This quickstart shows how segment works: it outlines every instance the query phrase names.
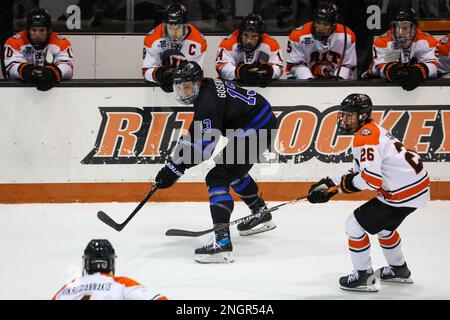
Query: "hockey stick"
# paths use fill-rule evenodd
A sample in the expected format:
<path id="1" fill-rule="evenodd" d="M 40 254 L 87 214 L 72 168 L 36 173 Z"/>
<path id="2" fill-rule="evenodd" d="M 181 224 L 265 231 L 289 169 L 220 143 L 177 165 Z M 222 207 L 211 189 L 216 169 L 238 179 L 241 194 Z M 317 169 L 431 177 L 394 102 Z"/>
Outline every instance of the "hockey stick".
<path id="1" fill-rule="evenodd" d="M 308 195 L 306 195 L 284 203 L 278 205 L 248 216 L 232 221 L 228 223 L 221 224 L 213 228 L 201 231 L 193 231 L 177 229 L 170 229 L 166 231 L 165 236 L 175 236 L 194 237 L 198 237 L 214 231 L 222 230 L 231 226 L 242 222 L 246 222 L 254 218 L 259 218 L 264 215 L 277 210 L 281 207 L 287 205 L 296 203 L 307 199 Z M 339 189 L 339 186 L 333 186 L 323 191 L 328 193 Z"/>
<path id="2" fill-rule="evenodd" d="M 341 57 L 341 59 L 338 66 L 336 75 L 335 78 L 337 82 L 339 80 L 339 76 L 343 63 L 344 60 L 347 47 L 347 32 L 345 24 L 343 25 L 344 31 L 344 46 L 343 51 Z"/>
<path id="3" fill-rule="evenodd" d="M 138 212 L 151 197 L 156 191 L 159 187 L 159 184 L 155 183 L 152 188 L 145 198 L 145 199 L 140 202 L 139 204 L 123 223 L 120 224 L 114 221 L 112 218 L 102 211 L 99 211 L 97 214 L 98 219 L 99 219 L 103 222 L 117 231 L 121 231 Z"/>

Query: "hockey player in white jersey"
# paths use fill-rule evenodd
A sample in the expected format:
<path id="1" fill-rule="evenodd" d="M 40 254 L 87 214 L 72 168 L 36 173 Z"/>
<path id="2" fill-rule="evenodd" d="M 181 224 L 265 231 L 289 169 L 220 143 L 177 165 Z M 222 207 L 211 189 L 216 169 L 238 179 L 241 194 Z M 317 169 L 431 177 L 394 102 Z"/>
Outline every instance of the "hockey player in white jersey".
<path id="1" fill-rule="evenodd" d="M 84 252 L 83 259 L 83 276 L 72 281 L 64 285 L 52 298 L 52 300 L 167 300 L 167 298 L 157 293 L 152 293 L 139 283 L 127 277 L 117 277 L 114 275 L 115 271 L 115 251 L 110 242 L 105 239 L 94 239 L 89 242 Z"/>
<path id="2" fill-rule="evenodd" d="M 227 37 L 222 40 L 219 46 L 216 61 L 216 70 L 220 78 L 227 80 L 238 80 L 247 84 L 254 84 L 264 86 L 276 79 L 280 78 L 283 72 L 283 59 L 279 42 L 264 32 L 264 24 L 262 19 L 259 15 L 251 13 L 246 15 L 242 20 L 239 28 Z"/>
<path id="3" fill-rule="evenodd" d="M 357 65 L 356 46 L 356 39 L 355 35 L 351 29 L 341 24 L 337 23 L 338 19 L 338 9 L 334 3 L 320 3 L 315 11 L 314 21 L 309 22 L 294 30 L 290 33 L 287 45 L 287 73 L 288 79 L 326 79 L 335 78 L 350 79 Z"/>
<path id="4" fill-rule="evenodd" d="M 9 38 L 6 42 L 4 48 L 4 59 L 7 79 L 16 80 L 22 80 L 28 83 L 34 84 L 39 91 L 46 91 L 54 87 L 54 85 L 62 80 L 71 79 L 73 74 L 73 65 L 74 59 L 70 42 L 65 38 L 52 31 L 51 17 L 45 9 L 39 8 L 33 8 L 27 17 L 26 24 L 26 29 Z"/>
<path id="5" fill-rule="evenodd" d="M 371 119 L 372 103 L 370 98 L 364 94 L 351 94 L 341 102 L 338 120 L 338 128 L 345 133 L 354 134 L 352 152 L 355 162 L 354 170 L 349 173 L 333 178 L 328 177 L 311 186 L 308 199 L 312 203 L 324 203 L 339 192 L 353 193 L 365 190 L 378 190 L 378 196 L 372 199 L 355 210 L 348 218 L 345 226 L 350 254 L 354 269 L 352 273 L 339 279 L 340 287 L 345 290 L 375 292 L 379 290 L 374 286 L 376 276 L 383 281 L 403 283 L 412 283 L 411 274 L 402 251 L 400 236 L 397 229 L 404 219 L 418 208 L 425 206 L 430 197 L 429 185 L 430 179 L 418 154 L 405 148 L 402 143 L 378 124 Z M 388 264 L 374 273 L 370 256 L 370 240 L 367 233 L 378 236 L 378 240 Z M 327 192 L 323 190 L 335 186 L 340 186 L 337 191 Z"/>
<path id="6" fill-rule="evenodd" d="M 447 35 L 440 40 L 439 48 L 438 46 L 439 66 L 439 74 L 442 78 L 446 78 L 449 79 L 450 77 L 450 34 Z"/>
<path id="7" fill-rule="evenodd" d="M 432 36 L 417 28 L 418 24 L 418 19 L 414 9 L 401 9 L 394 18 L 391 29 L 386 33 L 375 40 L 373 46 L 373 61 L 368 71 L 363 74 L 363 78 L 378 77 L 400 85 L 405 90 L 409 91 L 413 90 L 426 80 L 432 78 L 436 78 L 439 65 L 437 54 L 438 41 Z"/>
<path id="8" fill-rule="evenodd" d="M 164 92 L 173 92 L 173 75 L 175 70 L 182 61 L 195 61 L 203 68 L 204 57 L 207 47 L 207 42 L 203 35 L 195 27 L 188 23 L 188 16 L 185 6 L 180 4 L 173 4 L 168 7 L 163 23 L 158 26 L 145 36 L 142 72 L 145 80 L 151 82 L 158 84 Z"/>

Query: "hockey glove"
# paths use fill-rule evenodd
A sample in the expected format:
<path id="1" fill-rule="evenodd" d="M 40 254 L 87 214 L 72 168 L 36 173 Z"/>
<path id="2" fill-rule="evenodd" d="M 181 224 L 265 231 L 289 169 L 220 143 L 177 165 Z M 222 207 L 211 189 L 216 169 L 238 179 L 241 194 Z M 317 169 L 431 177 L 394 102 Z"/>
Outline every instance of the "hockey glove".
<path id="1" fill-rule="evenodd" d="M 341 180 L 340 187 L 343 193 L 353 193 L 361 191 L 361 190 L 355 187 L 354 186 L 352 182 L 354 177 L 359 173 L 350 172 L 349 174 L 342 176 Z"/>
<path id="2" fill-rule="evenodd" d="M 175 184 L 180 177 L 184 174 L 185 169 L 183 165 L 176 165 L 172 162 L 168 160 L 165 165 L 158 173 L 155 179 L 155 181 L 159 186 L 159 188 L 163 189 L 168 188 Z"/>
<path id="3" fill-rule="evenodd" d="M 248 83 L 252 84 L 256 83 L 259 79 L 259 73 L 258 75 L 259 68 L 252 64 L 248 64 L 242 63 L 238 65 L 238 66 L 235 70 L 235 74 L 237 79 L 244 83 Z"/>
<path id="4" fill-rule="evenodd" d="M 402 88 L 407 91 L 410 91 L 415 89 L 416 88 L 423 82 L 428 78 L 429 71 L 427 66 L 425 64 L 421 63 L 417 63 L 405 68 L 406 72 L 407 72 L 407 76 L 401 83 Z"/>
<path id="5" fill-rule="evenodd" d="M 174 77 L 175 69 L 170 67 L 164 66 L 160 67 L 159 67 L 155 70 L 155 74 L 154 78 L 164 92 L 170 93 L 174 91 L 173 88 L 173 81 Z"/>
<path id="6" fill-rule="evenodd" d="M 386 65 L 384 69 L 384 73 L 387 79 L 391 82 L 397 82 L 401 81 L 407 77 L 407 73 L 404 67 L 398 62 L 391 62 Z"/>
<path id="7" fill-rule="evenodd" d="M 312 185 L 310 188 L 307 198 L 310 203 L 324 203 L 329 201 L 331 197 L 339 193 L 338 189 L 328 192 L 324 192 L 328 189 L 332 187 L 336 187 L 336 186 L 331 178 L 327 177 L 322 179 L 318 182 Z"/>
<path id="8" fill-rule="evenodd" d="M 55 85 L 61 81 L 61 73 L 60 69 L 56 66 L 52 64 L 50 64 L 43 67 L 42 71 L 42 75 L 35 81 L 36 83 L 36 88 L 41 91 L 47 91 L 54 87 Z"/>
<path id="9" fill-rule="evenodd" d="M 35 76 L 36 76 L 36 72 L 33 72 L 38 69 L 31 63 L 23 63 L 19 66 L 18 71 L 18 72 L 20 76 L 23 81 L 31 83 L 34 82 Z"/>
<path id="10" fill-rule="evenodd" d="M 271 83 L 273 79 L 272 79 L 274 71 L 272 65 L 265 63 L 258 65 L 258 71 L 257 71 L 259 79 L 258 81 L 258 85 L 262 87 L 266 87 L 269 83 Z"/>

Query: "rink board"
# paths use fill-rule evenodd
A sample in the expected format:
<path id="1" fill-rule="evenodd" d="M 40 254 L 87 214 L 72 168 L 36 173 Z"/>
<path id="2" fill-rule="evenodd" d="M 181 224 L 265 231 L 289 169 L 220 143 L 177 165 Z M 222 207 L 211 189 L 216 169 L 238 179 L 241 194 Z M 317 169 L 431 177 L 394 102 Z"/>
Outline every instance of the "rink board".
<path id="1" fill-rule="evenodd" d="M 174 146 L 180 130 L 188 127 L 192 119 L 192 108 L 178 105 L 173 96 L 153 87 L 60 87 L 44 93 L 31 88 L 17 87 L 0 87 L 2 123 L 0 127 L 0 143 L 2 150 L 0 180 L 0 203 L 50 202 L 65 202 L 138 201 L 145 195 L 151 182 L 167 158 L 169 150 Z M 271 103 L 279 121 L 280 128 L 276 145 L 281 157 L 274 163 L 257 164 L 251 171 L 253 177 L 260 183 L 266 199 L 285 200 L 302 195 L 311 183 L 325 176 L 335 176 L 346 172 L 352 165 L 348 151 L 352 137 L 336 135 L 336 105 L 350 93 L 359 92 L 369 94 L 375 105 L 373 117 L 402 141 L 404 145 L 420 154 L 432 180 L 432 199 L 450 199 L 450 164 L 450 116 L 449 87 L 433 86 L 421 87 L 409 93 L 394 87 L 354 87 L 279 87 L 257 88 Z M 176 186 L 155 196 L 156 201 L 206 201 L 207 195 L 203 180 L 208 170 L 215 164 L 211 161 L 207 161 L 187 172 Z M 361 193 L 352 197 L 359 199 L 370 197 L 374 193 Z M 192 192 L 195 187 L 199 192 Z"/>

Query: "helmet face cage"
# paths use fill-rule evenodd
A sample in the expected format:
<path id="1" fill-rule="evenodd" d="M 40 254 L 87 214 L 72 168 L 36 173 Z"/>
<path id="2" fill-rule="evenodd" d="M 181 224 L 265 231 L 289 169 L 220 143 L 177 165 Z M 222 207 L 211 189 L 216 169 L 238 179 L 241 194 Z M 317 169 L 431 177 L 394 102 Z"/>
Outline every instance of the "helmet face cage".
<path id="1" fill-rule="evenodd" d="M 179 66 L 175 72 L 174 77 L 174 92 L 175 92 L 177 101 L 183 104 L 192 104 L 198 96 L 199 92 L 199 83 L 203 78 L 203 72 L 200 66 L 196 62 L 192 61 L 183 61 Z"/>
<path id="2" fill-rule="evenodd" d="M 116 257 L 114 249 L 111 244 L 108 240 L 91 240 L 86 248 L 84 252 L 83 259 L 83 274 L 92 274 L 98 272 L 102 272 L 112 274 L 114 274 L 115 270 L 115 259 Z"/>
<path id="3" fill-rule="evenodd" d="M 246 15 L 242 20 L 239 29 L 239 33 L 238 40 L 240 45 L 244 51 L 253 51 L 260 44 L 262 39 L 262 35 L 264 32 L 264 23 L 260 15 L 251 13 Z M 258 39 L 257 44 L 251 47 L 244 45 L 242 38 L 242 33 L 245 31 L 253 32 L 258 34 Z"/>
<path id="4" fill-rule="evenodd" d="M 48 39 L 52 30 L 51 17 L 47 11 L 47 10 L 40 8 L 33 8 L 27 17 L 26 24 L 26 30 L 28 39 L 35 49 L 41 50 L 47 45 Z M 32 38 L 31 36 L 30 29 L 34 27 L 45 27 L 47 30 L 47 35 L 45 40 L 40 41 Z"/>
<path id="5" fill-rule="evenodd" d="M 186 8 L 182 5 L 171 5 L 168 7 L 166 16 L 163 22 L 164 22 L 165 27 L 164 29 L 166 37 L 171 41 L 177 44 L 181 44 L 187 35 L 188 29 L 187 30 L 188 18 Z M 168 25 L 178 27 L 183 27 L 183 32 L 182 36 L 178 37 L 174 37 L 169 35 L 168 29 Z"/>
<path id="6" fill-rule="evenodd" d="M 312 32 L 314 38 L 322 42 L 326 41 L 334 30 L 338 19 L 338 9 L 336 5 L 332 3 L 323 3 L 319 4 L 315 11 L 314 16 Z M 317 22 L 320 21 L 324 23 L 328 23 L 331 27 L 331 32 L 327 34 L 326 33 L 318 32 L 316 28 L 317 28 Z"/>
<path id="7" fill-rule="evenodd" d="M 177 101 L 182 104 L 187 105 L 193 104 L 199 93 L 199 85 L 198 81 L 194 82 L 189 81 L 187 82 L 178 83 L 174 85 L 174 89 Z M 185 94 L 190 91 L 191 93 Z"/>
<path id="8" fill-rule="evenodd" d="M 391 24 L 394 32 L 394 37 L 397 43 L 402 44 L 410 44 L 414 38 L 416 34 L 416 29 L 418 25 L 418 18 L 413 8 L 409 8 L 407 9 L 401 9 L 395 17 Z M 409 23 L 410 28 L 410 32 L 406 35 L 399 32 L 405 25 L 405 23 Z"/>
<path id="9" fill-rule="evenodd" d="M 339 107 L 338 118 L 337 122 L 339 131 L 345 134 L 352 134 L 359 130 L 364 124 L 371 121 L 372 103 L 370 99 L 367 95 L 363 94 L 352 94 L 345 98 Z"/>

